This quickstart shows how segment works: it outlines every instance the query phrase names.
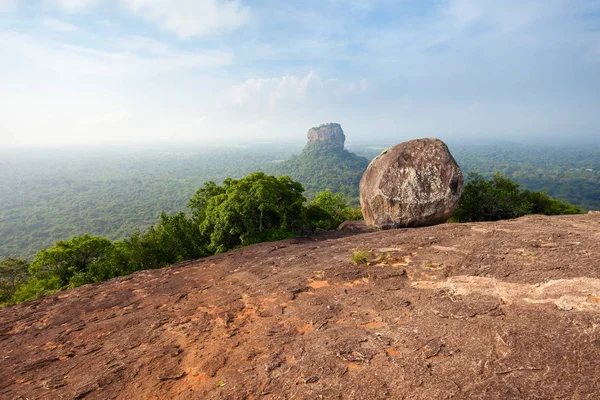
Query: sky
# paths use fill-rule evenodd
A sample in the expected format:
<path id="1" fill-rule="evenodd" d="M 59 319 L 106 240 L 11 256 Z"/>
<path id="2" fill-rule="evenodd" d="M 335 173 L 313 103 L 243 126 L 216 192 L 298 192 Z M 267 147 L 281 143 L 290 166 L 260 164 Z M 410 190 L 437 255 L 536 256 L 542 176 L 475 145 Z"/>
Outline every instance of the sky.
<path id="1" fill-rule="evenodd" d="M 583 140 L 600 138 L 600 0 L 128 0 L 0 0 L 0 146 L 39 144 L 63 144 L 173 141 L 221 142 L 246 141 L 303 141 L 309 128 L 325 122 L 340 122 L 350 141 L 402 141 L 426 135 L 451 140 L 495 138 L 522 141 Z"/>

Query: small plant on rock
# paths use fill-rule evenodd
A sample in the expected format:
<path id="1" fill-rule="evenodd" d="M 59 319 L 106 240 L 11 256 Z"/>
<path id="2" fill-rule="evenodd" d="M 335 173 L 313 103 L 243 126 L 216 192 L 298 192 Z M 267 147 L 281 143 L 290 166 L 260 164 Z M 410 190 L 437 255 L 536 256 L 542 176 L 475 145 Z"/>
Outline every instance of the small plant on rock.
<path id="1" fill-rule="evenodd" d="M 352 260 L 355 265 L 367 265 L 367 262 L 369 254 L 367 251 L 363 250 L 358 250 L 354 251 L 352 256 Z"/>

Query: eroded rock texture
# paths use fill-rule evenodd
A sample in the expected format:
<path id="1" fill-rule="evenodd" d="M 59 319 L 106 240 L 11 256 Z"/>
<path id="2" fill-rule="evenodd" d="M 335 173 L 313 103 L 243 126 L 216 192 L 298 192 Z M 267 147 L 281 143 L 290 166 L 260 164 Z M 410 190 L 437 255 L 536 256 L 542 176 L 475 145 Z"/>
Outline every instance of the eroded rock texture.
<path id="1" fill-rule="evenodd" d="M 329 123 L 327 124 L 323 124 L 318 127 L 311 128 L 308 132 L 307 136 L 309 140 L 309 145 L 314 144 L 320 142 L 325 142 L 343 150 L 345 141 L 345 136 L 342 129 L 340 124 L 334 123 Z"/>
<path id="2" fill-rule="evenodd" d="M 458 203 L 463 183 L 463 177 L 459 167 L 444 143 L 438 139 L 426 138 L 401 143 L 385 151 L 371 162 L 360 183 L 360 198 L 363 215 L 368 225 L 376 228 L 385 229 L 434 225 L 447 221 L 452 215 Z"/>
<path id="3" fill-rule="evenodd" d="M 0 399 L 171 400 L 275 399 L 410 400 L 449 399 L 456 400 L 599 399 L 600 387 L 600 214 L 588 215 L 549 216 L 530 215 L 516 220 L 482 223 L 446 224 L 430 227 L 381 231 L 332 231 L 312 237 L 257 244 L 223 254 L 160 269 L 144 271 L 98 284 L 88 285 L 0 310 Z M 356 249 L 366 249 L 366 265 L 355 265 L 351 258 Z"/>

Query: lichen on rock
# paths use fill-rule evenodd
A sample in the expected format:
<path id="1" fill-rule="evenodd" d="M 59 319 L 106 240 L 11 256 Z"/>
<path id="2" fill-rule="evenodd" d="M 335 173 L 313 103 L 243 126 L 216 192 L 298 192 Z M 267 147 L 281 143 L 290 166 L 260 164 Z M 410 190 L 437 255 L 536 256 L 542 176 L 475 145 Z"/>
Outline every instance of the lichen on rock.
<path id="1" fill-rule="evenodd" d="M 360 198 L 364 218 L 369 226 L 384 229 L 432 225 L 445 222 L 451 217 L 458 203 L 463 183 L 463 174 L 444 142 L 437 139 L 426 138 L 401 143 L 385 151 L 371 162 L 360 182 Z"/>

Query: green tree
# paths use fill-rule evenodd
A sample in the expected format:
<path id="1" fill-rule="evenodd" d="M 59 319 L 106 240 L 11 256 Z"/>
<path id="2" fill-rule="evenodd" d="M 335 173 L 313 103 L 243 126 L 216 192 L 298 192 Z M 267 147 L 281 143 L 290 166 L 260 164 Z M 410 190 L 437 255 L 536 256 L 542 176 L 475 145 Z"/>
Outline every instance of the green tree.
<path id="1" fill-rule="evenodd" d="M 121 275 L 140 270 L 158 268 L 187 260 L 195 259 L 209 255 L 207 248 L 208 240 L 201 232 L 195 219 L 188 217 L 185 213 L 181 212 L 172 216 L 162 213 L 160 223 L 150 228 L 147 232 L 134 234 L 130 238 L 116 243 L 114 252 L 109 264 L 111 264 L 113 276 Z"/>
<path id="2" fill-rule="evenodd" d="M 31 275 L 40 279 L 45 279 L 53 276 L 58 278 L 59 289 L 65 288 L 70 285 L 72 278 L 77 275 L 81 279 L 81 275 L 85 275 L 96 265 L 105 261 L 108 257 L 113 249 L 113 244 L 107 239 L 92 236 L 86 235 L 75 237 L 67 241 L 58 241 L 53 246 L 38 253 L 28 269 Z"/>
<path id="3" fill-rule="evenodd" d="M 265 166 L 266 171 L 275 175 L 286 175 L 301 183 L 306 190 L 306 195 L 310 198 L 320 192 L 325 190 L 337 193 L 343 193 L 353 206 L 359 204 L 359 182 L 370 161 L 366 158 L 358 156 L 334 144 L 325 142 L 309 143 L 300 154 L 291 158 L 285 162 L 272 164 Z"/>
<path id="4" fill-rule="evenodd" d="M 224 186 L 220 186 L 212 181 L 204 183 L 204 187 L 198 189 L 193 197 L 188 201 L 188 207 L 191 211 L 198 224 L 202 223 L 206 217 L 206 210 L 208 203 L 212 198 L 225 193 L 226 189 Z"/>
<path id="5" fill-rule="evenodd" d="M 546 192 L 539 192 L 523 191 L 524 195 L 532 205 L 532 214 L 556 215 L 579 214 L 585 213 L 580 208 L 552 198 Z"/>
<path id="6" fill-rule="evenodd" d="M 309 222 L 315 227 L 328 230 L 337 228 L 343 222 L 349 220 L 358 220 L 362 219 L 362 213 L 359 207 L 352 207 L 348 205 L 348 201 L 342 193 L 333 194 L 329 191 L 321 191 L 315 197 L 308 205 L 307 213 Z"/>
<path id="7" fill-rule="evenodd" d="M 500 173 L 495 173 L 489 181 L 477 173 L 471 172 L 463 189 L 459 204 L 453 216 L 453 221 L 464 222 L 493 221 L 515 218 L 532 213 L 551 215 L 583 213 L 580 209 L 552 198 L 545 193 L 539 192 L 521 191 L 518 184 L 505 177 Z"/>
<path id="8" fill-rule="evenodd" d="M 189 203 L 193 214 L 198 221 L 201 233 L 209 238 L 208 250 L 218 253 L 240 246 L 287 237 L 301 231 L 305 224 L 303 188 L 301 184 L 293 181 L 287 176 L 277 178 L 260 172 L 256 172 L 238 180 L 226 179 L 220 189 L 212 181 L 197 192 Z"/>
<path id="9" fill-rule="evenodd" d="M 28 273 L 29 262 L 25 260 L 16 258 L 12 258 L 8 258 L 0 261 L 0 304 L 10 303 L 18 287 L 29 280 L 29 271 Z"/>

